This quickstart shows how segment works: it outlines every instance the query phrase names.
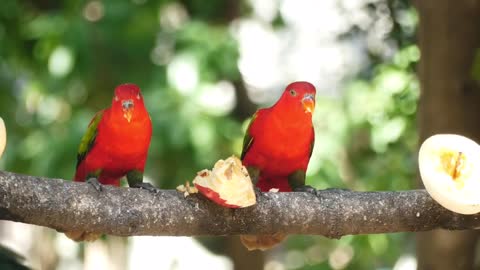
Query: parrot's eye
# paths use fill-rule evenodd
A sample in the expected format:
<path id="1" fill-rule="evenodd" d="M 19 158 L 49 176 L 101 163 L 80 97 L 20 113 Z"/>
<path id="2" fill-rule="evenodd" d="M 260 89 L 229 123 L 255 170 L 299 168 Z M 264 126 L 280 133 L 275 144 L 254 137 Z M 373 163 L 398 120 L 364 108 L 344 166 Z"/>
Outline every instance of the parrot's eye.
<path id="1" fill-rule="evenodd" d="M 296 96 L 297 94 L 295 90 L 293 89 L 292 89 L 288 92 L 290 92 L 291 96 Z"/>
<path id="2" fill-rule="evenodd" d="M 141 98 L 140 94 L 137 94 L 136 98 L 140 100 Z"/>

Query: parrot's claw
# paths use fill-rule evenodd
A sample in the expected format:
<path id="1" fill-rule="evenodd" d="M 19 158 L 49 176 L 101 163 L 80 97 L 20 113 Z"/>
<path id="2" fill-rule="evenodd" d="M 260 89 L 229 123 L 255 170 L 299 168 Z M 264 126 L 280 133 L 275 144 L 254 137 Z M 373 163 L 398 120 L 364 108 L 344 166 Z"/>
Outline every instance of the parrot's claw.
<path id="1" fill-rule="evenodd" d="M 255 186 L 254 189 L 255 194 L 256 198 L 257 198 L 263 195 L 263 192 L 260 190 L 261 189 Z"/>
<path id="2" fill-rule="evenodd" d="M 93 178 L 89 178 L 86 182 L 94 187 L 97 192 L 101 192 L 103 190 L 102 185 L 98 180 L 97 178 L 91 177 Z"/>
<path id="3" fill-rule="evenodd" d="M 350 191 L 349 189 L 343 188 L 328 188 L 325 190 L 336 192 L 341 192 Z"/>
<path id="4" fill-rule="evenodd" d="M 297 187 L 292 191 L 299 192 L 306 192 L 314 195 L 317 196 L 317 194 L 318 190 L 309 185 L 304 185 Z"/>
<path id="5" fill-rule="evenodd" d="M 153 193 L 157 193 L 158 191 L 158 189 L 151 184 L 150 183 L 142 182 L 143 183 L 138 183 L 132 186 L 132 188 L 138 188 L 143 189 L 149 191 Z"/>

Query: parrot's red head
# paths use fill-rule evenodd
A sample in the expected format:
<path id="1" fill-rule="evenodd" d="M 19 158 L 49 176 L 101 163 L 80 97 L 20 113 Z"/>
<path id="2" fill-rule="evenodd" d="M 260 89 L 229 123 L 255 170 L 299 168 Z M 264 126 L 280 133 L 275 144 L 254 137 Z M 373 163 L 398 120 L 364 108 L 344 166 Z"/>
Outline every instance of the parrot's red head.
<path id="1" fill-rule="evenodd" d="M 314 110 L 315 106 L 315 101 L 316 89 L 311 83 L 302 81 L 297 81 L 299 82 L 294 82 L 290 84 L 285 88 L 284 92 L 279 100 L 281 102 L 293 109 L 296 108 L 303 109 L 305 113 L 312 114 Z"/>
<path id="2" fill-rule="evenodd" d="M 123 84 L 118 86 L 115 90 L 115 94 L 112 103 L 112 107 L 114 111 L 121 112 L 123 113 L 123 117 L 130 123 L 135 112 L 135 108 L 144 108 L 144 103 L 143 98 L 141 94 L 140 89 L 137 85 L 133 84 Z"/>

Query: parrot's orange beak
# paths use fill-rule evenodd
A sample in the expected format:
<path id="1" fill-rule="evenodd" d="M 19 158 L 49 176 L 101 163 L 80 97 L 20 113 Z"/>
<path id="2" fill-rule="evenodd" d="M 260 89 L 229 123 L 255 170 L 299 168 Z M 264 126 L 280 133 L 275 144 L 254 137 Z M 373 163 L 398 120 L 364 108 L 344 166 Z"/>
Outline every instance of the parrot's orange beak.
<path id="1" fill-rule="evenodd" d="M 133 113 L 134 103 L 131 99 L 127 99 L 129 100 L 123 100 L 122 103 L 122 107 L 124 115 L 123 115 L 126 120 L 130 123 L 132 118 Z"/>
<path id="2" fill-rule="evenodd" d="M 313 94 L 305 94 L 302 100 L 302 104 L 304 109 L 306 113 L 312 113 L 314 112 L 315 104 L 315 99 Z"/>

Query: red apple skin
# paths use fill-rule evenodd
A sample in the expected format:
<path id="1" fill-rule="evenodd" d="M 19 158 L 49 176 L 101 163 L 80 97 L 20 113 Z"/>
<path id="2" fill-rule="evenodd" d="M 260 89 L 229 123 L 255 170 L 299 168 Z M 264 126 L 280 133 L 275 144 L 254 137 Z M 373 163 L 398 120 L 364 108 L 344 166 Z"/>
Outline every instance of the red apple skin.
<path id="1" fill-rule="evenodd" d="M 224 207 L 231 208 L 240 208 L 240 206 L 226 203 L 226 200 L 225 200 L 221 198 L 220 197 L 218 193 L 209 188 L 201 186 L 197 184 L 195 184 L 195 186 L 198 190 L 201 193 L 206 197 L 211 200 L 220 205 Z"/>

